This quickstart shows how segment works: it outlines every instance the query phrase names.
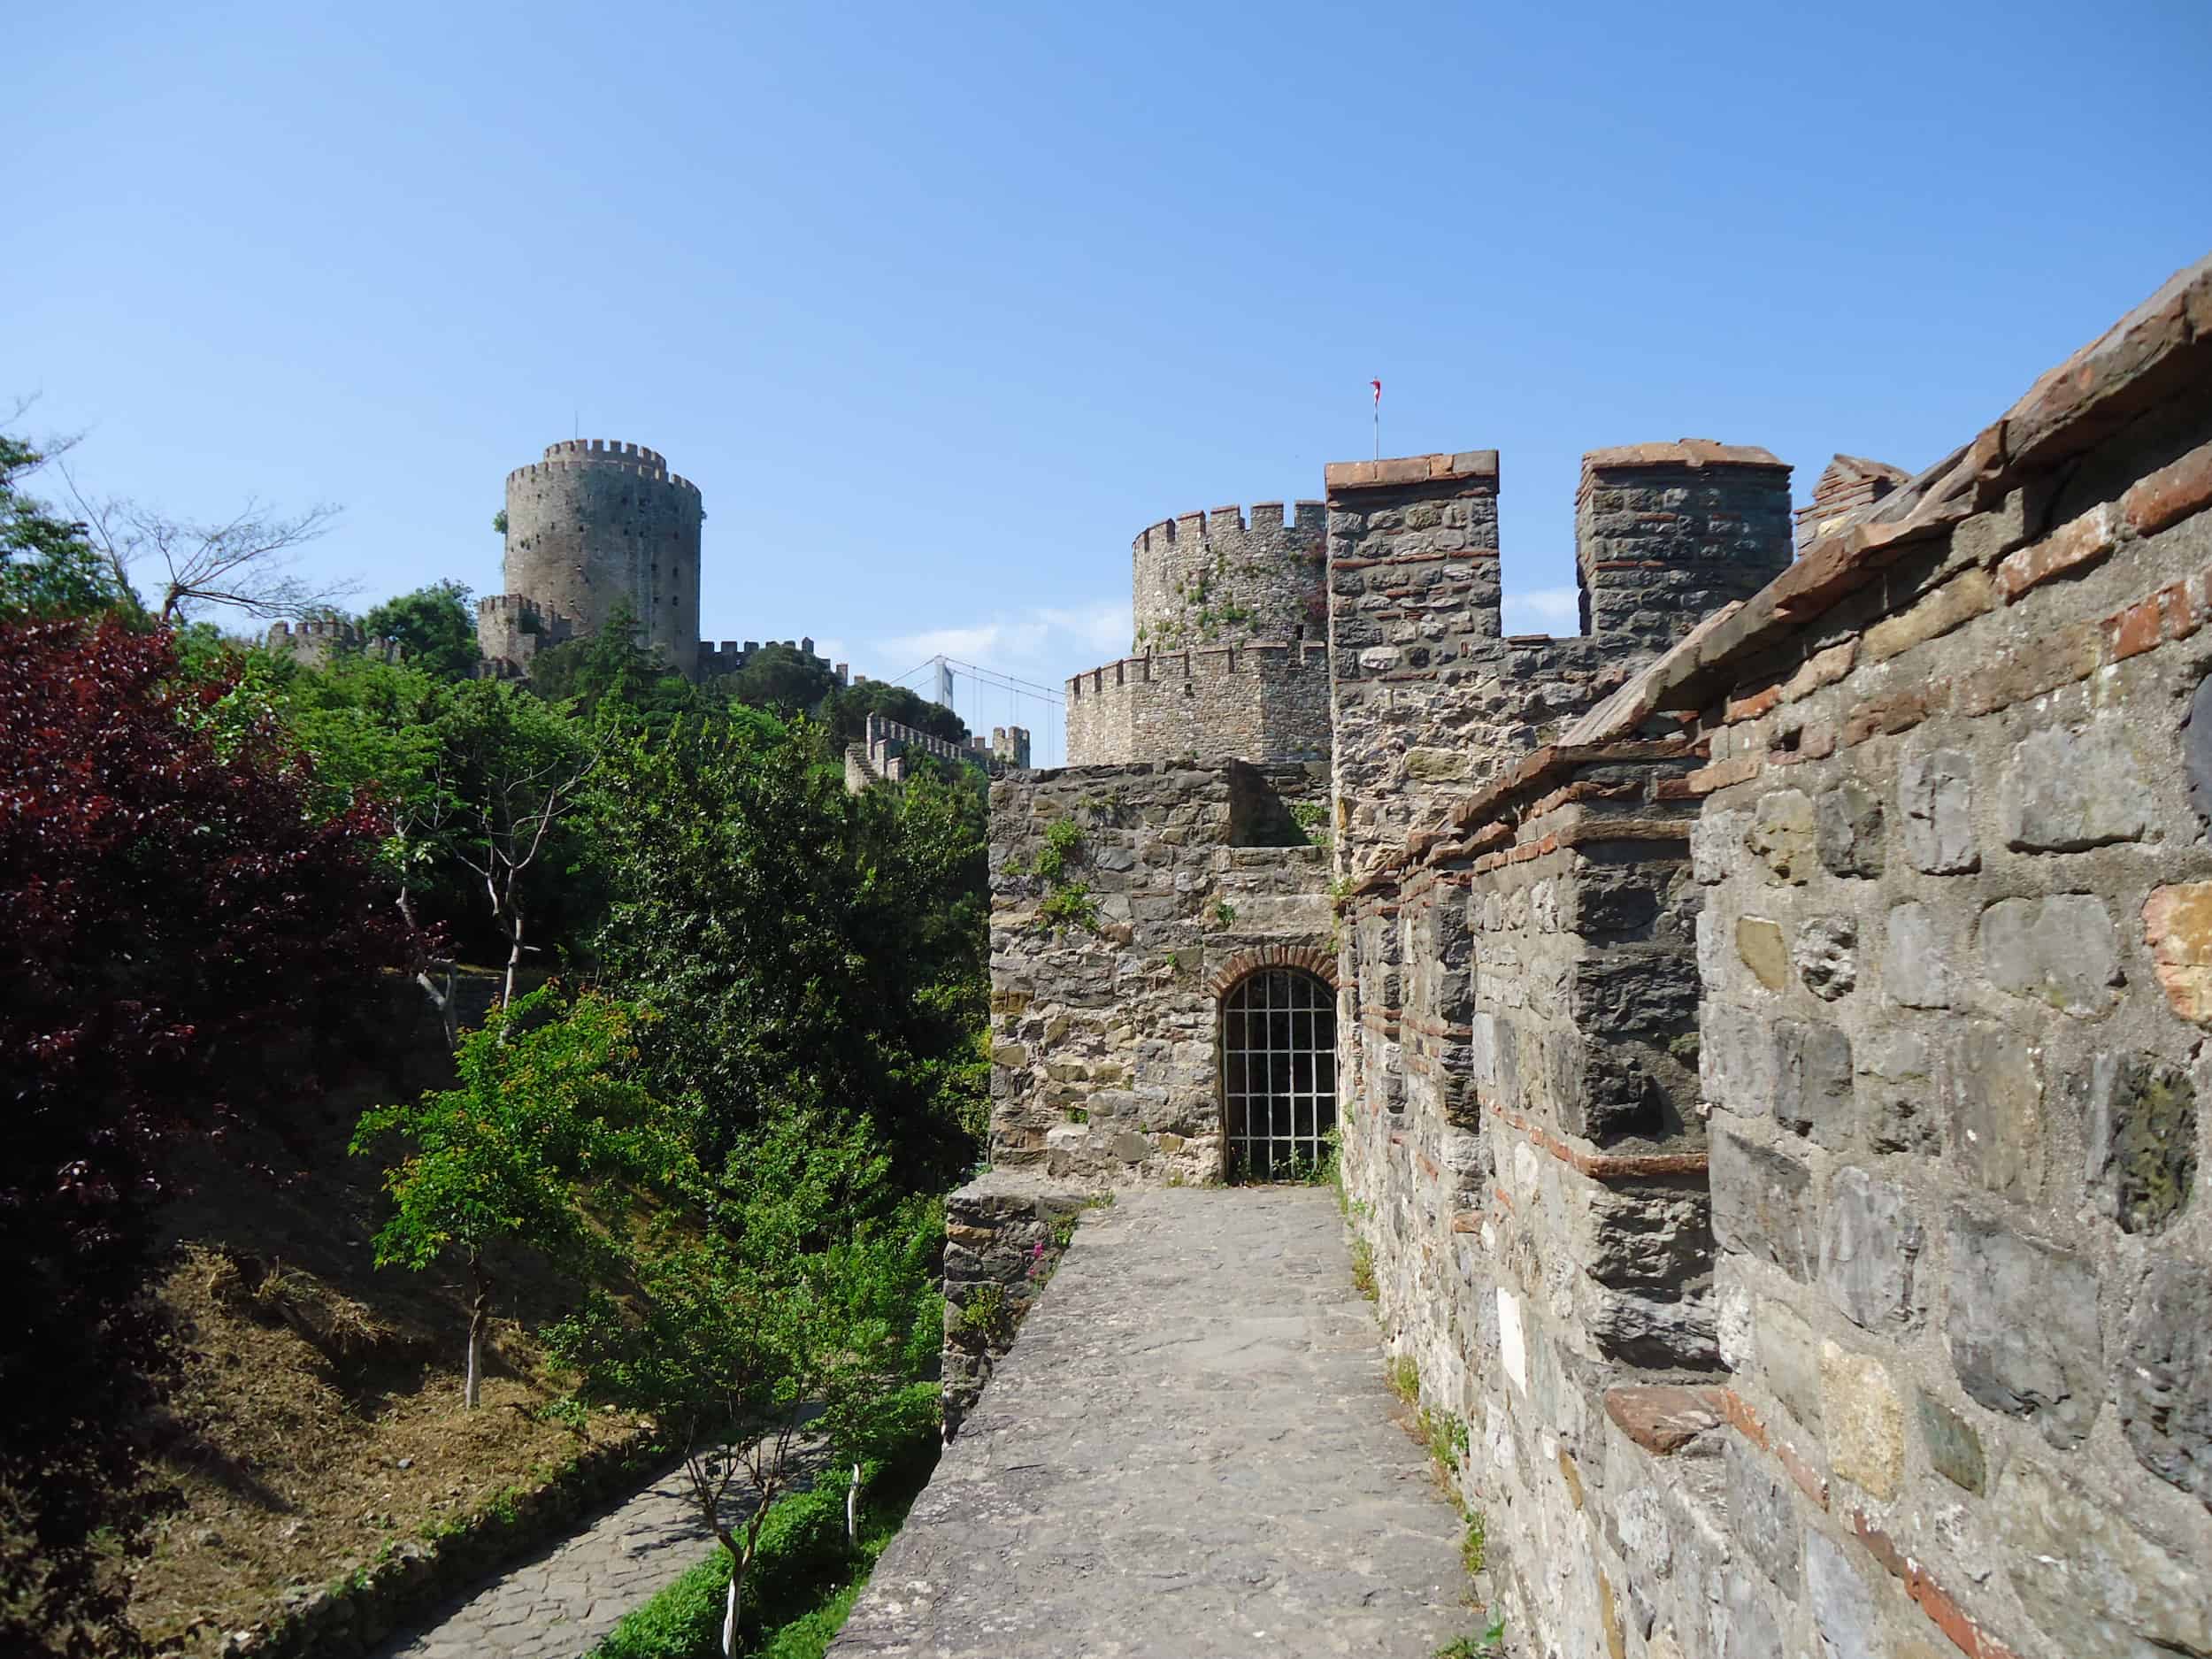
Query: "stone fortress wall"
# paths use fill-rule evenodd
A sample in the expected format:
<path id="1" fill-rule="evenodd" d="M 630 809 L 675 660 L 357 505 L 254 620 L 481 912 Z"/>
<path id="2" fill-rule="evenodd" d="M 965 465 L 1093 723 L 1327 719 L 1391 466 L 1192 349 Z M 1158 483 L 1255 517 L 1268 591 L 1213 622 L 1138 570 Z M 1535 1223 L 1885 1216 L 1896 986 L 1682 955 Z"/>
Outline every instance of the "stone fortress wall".
<path id="1" fill-rule="evenodd" d="M 995 778 L 1011 769 L 1027 769 L 1031 761 L 1031 734 L 1023 726 L 995 727 L 988 743 L 976 736 L 956 744 L 931 733 L 872 713 L 866 717 L 861 741 L 847 745 L 844 761 L 847 789 L 856 794 L 879 782 L 902 783 L 910 776 L 919 756 L 979 766 Z"/>
<path id="2" fill-rule="evenodd" d="M 1743 603 L 1724 607 L 1542 747 L 1424 814 L 1396 849 L 1363 867 L 1344 907 L 1340 1077 L 1346 1176 L 1394 1344 L 1417 1364 L 1424 1403 L 1470 1425 L 1458 1484 L 1486 1520 L 1493 1581 L 1527 1652 L 1644 1659 L 1794 1654 L 2036 1659 L 2212 1652 L 2212 1217 L 2200 1194 L 2212 1010 L 2212 765 L 2200 752 L 2212 691 L 2212 260 L 2186 272 L 1944 462 L 1838 507 L 1868 465 L 1839 457 L 1803 557 Z"/>
<path id="3" fill-rule="evenodd" d="M 641 624 L 641 646 L 688 671 L 698 650 L 702 505 L 697 486 L 669 471 L 662 455 L 633 443 L 593 439 L 557 442 L 548 447 L 542 462 L 514 469 L 507 477 L 504 592 L 531 598 L 541 611 L 567 618 L 578 634 L 589 635 L 603 628 L 618 600 L 628 599 Z"/>
<path id="4" fill-rule="evenodd" d="M 1276 502 L 1190 513 L 1151 526 L 1133 540 L 1132 552 L 1135 655 L 1077 675 L 1067 683 L 1070 764 L 1119 764 L 1181 756 L 1284 763 L 1324 759 L 1328 750 L 1328 674 L 1325 633 L 1326 595 L 1322 575 L 1326 520 L 1322 503 Z"/>
<path id="5" fill-rule="evenodd" d="M 358 653 L 385 663 L 398 663 L 407 655 L 399 641 L 387 638 L 367 639 L 357 623 L 338 617 L 311 617 L 272 623 L 262 642 L 267 650 L 287 654 L 304 666 L 324 668 L 334 655 Z"/>
<path id="6" fill-rule="evenodd" d="M 478 600 L 478 642 L 489 674 L 526 678 L 537 652 L 600 631 L 619 601 L 627 600 L 640 624 L 640 646 L 692 680 L 736 672 L 762 648 L 757 641 L 712 641 L 699 638 L 703 503 L 697 485 L 669 471 L 663 455 L 626 442 L 579 439 L 550 444 L 541 462 L 515 469 L 506 479 L 503 591 Z M 848 666 L 815 657 L 811 638 L 781 643 L 813 658 L 841 685 L 849 681 Z"/>
<path id="7" fill-rule="evenodd" d="M 1468 1425 L 1456 1484 L 1487 1527 L 1490 1584 L 1518 1654 L 1551 1659 L 2212 1654 L 2212 1215 L 2200 1194 L 2212 1067 L 2212 259 L 2186 271 L 1955 453 L 1920 474 L 1839 456 L 1792 525 L 1785 467 L 1767 451 L 1692 441 L 1592 451 L 1577 495 L 1585 637 L 1504 638 L 1498 619 L 1495 454 L 1479 450 L 1329 468 L 1329 750 L 1325 823 L 1310 772 L 1193 763 L 1180 726 L 1116 726 L 1117 764 L 1009 776 L 993 796 L 994 1176 L 1083 1188 L 1219 1173 L 1219 999 L 1256 965 L 1303 966 L 1338 989 L 1338 1116 L 1350 1212 L 1394 1348 L 1417 1365 L 1423 1406 Z M 1098 930 L 1046 926 L 1038 852 L 1057 821 L 1075 822 Z M 1298 807 L 1310 847 L 1255 828 Z"/>

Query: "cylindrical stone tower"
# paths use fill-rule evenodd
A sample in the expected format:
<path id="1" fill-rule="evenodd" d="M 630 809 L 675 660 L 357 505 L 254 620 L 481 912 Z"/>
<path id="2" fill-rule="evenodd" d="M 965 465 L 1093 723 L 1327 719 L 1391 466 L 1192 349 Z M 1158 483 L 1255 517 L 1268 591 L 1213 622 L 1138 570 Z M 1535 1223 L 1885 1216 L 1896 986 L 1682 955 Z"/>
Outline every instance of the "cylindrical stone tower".
<path id="1" fill-rule="evenodd" d="M 1258 503 L 1248 512 L 1232 505 L 1161 521 L 1138 535 L 1133 544 L 1135 649 L 1139 655 L 1247 641 L 1292 641 L 1325 635 L 1325 605 L 1323 580 L 1326 511 L 1320 502 L 1298 502 L 1287 517 L 1282 503 Z"/>
<path id="2" fill-rule="evenodd" d="M 599 632 L 621 598 L 627 597 L 641 624 L 640 644 L 688 676 L 695 674 L 699 650 L 702 497 L 694 483 L 669 472 L 663 456 L 636 444 L 599 440 L 575 440 L 549 445 L 541 463 L 517 468 L 507 477 L 504 590 L 570 618 L 580 635 Z"/>

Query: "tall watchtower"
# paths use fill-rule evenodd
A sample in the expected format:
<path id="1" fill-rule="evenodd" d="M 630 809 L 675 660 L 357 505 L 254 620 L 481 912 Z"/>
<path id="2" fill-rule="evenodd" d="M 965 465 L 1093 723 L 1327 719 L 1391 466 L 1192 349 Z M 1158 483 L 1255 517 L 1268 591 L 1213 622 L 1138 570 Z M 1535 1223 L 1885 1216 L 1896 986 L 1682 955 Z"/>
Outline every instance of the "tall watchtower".
<path id="1" fill-rule="evenodd" d="M 548 447 L 541 462 L 516 469 L 506 478 L 503 592 L 532 601 L 539 611 L 565 618 L 579 634 L 594 634 L 605 625 L 618 600 L 627 598 L 641 624 L 640 645 L 688 675 L 695 672 L 699 649 L 702 500 L 696 485 L 669 472 L 663 455 L 634 443 L 594 439 L 557 442 Z"/>

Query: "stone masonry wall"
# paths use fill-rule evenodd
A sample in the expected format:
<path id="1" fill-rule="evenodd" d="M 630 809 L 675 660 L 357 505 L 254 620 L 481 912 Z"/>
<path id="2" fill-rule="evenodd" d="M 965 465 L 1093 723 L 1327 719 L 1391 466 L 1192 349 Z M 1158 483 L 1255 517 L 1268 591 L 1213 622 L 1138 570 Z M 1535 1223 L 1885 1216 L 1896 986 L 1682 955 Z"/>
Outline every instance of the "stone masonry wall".
<path id="1" fill-rule="evenodd" d="M 2184 273 L 1949 458 L 1850 513 L 1771 581 L 1627 677 L 1551 751 L 1495 758 L 1482 790 L 1430 801 L 1394 848 L 1371 818 L 1340 928 L 1340 1084 L 1347 1181 L 1394 1347 L 1417 1363 L 1424 1405 L 1468 1425 L 1462 1490 L 1482 1514 L 1517 1655 L 1647 1659 L 1786 1655 L 2062 1659 L 2212 1654 L 2212 1214 L 2201 1194 L 2212 1051 L 2212 259 Z M 1366 775 L 1340 696 L 1336 781 Z M 1730 597 L 1727 573 L 1678 583 L 1655 557 L 1656 588 Z"/>
<path id="2" fill-rule="evenodd" d="M 1267 763 L 1326 759 L 1330 742 L 1328 649 L 1319 640 L 1301 643 L 1254 643 L 1181 650 L 1117 661 L 1074 676 L 1066 683 L 1068 753 L 1071 764 L 1088 765 L 1190 757 L 1217 762 L 1230 757 Z"/>
<path id="3" fill-rule="evenodd" d="M 1782 1536 L 1754 1587 L 1762 1619 L 1784 1631 L 1828 1629 L 1883 1652 L 1947 1619 L 1963 1620 L 2023 1655 L 2212 1652 L 2212 1217 L 2197 1192 L 2205 1133 L 2212 874 L 2200 797 L 2212 707 L 2212 527 L 2201 511 L 2166 525 L 2186 491 L 2200 507 L 2212 485 L 2212 446 L 2161 478 L 2171 445 L 2151 442 L 2126 462 L 2108 452 L 2068 487 L 2044 480 L 1909 549 L 1872 586 L 1825 610 L 1769 664 L 1734 681 L 1716 722 L 1700 848 L 1704 1050 L 1727 1352 L 1746 1420 L 1813 1472 L 1808 1491 L 1779 1487 Z"/>
<path id="4" fill-rule="evenodd" d="M 1023 772 L 994 782 L 991 797 L 993 1102 L 990 1159 L 996 1169 L 1038 1169 L 1075 1183 L 1200 1182 L 1220 1178 L 1224 1147 L 1217 1063 L 1218 976 L 1272 952 L 1331 972 L 1325 851 L 1316 845 L 1238 845 L 1240 841 L 1272 840 L 1285 819 L 1273 781 L 1294 788 L 1308 777 L 1302 767 L 1270 774 L 1251 767 L 1161 764 Z M 1039 872 L 1052 825 L 1071 823 L 1080 836 L 1057 879 Z M 1077 889 L 1095 910 L 1094 925 L 1051 921 L 1043 907 Z"/>
<path id="5" fill-rule="evenodd" d="M 1548 741 L 1714 607 L 1754 590 L 1789 561 L 1788 471 L 1764 450 L 1688 441 L 1590 453 L 1578 498 L 1578 557 L 1587 637 L 1501 636 L 1497 524 L 1498 457 L 1494 449 L 1337 465 L 1328 467 L 1332 717 L 1340 873 L 1356 879 L 1402 846 L 1406 835 Z"/>
<path id="6" fill-rule="evenodd" d="M 1286 641 L 1322 638 L 1326 603 L 1322 578 L 1326 517 L 1321 502 L 1298 501 L 1286 518 L 1283 503 L 1259 503 L 1246 511 L 1233 505 L 1162 521 L 1141 533 L 1133 541 L 1134 650 L 1139 655 L 1167 653 L 1215 642 Z"/>
<path id="7" fill-rule="evenodd" d="M 1469 1454 L 1458 1474 L 1463 1499 L 1486 1519 L 1491 1581 L 1501 1587 L 1509 1629 L 1538 1633 L 1540 1653 L 1618 1653 L 1628 1628 L 1658 1610 L 1622 1558 L 1667 1525 L 1655 1506 L 1609 1546 L 1588 1526 L 1609 1483 L 1641 1487 L 1640 1450 L 1607 1413 L 1609 1401 L 1663 1399 L 1667 1414 L 1710 1428 L 1720 1419 L 1700 1391 L 1717 1364 L 1703 1125 L 1696 1110 L 1695 887 L 1686 864 L 1694 803 L 1684 781 L 1696 757 L 1681 739 L 1544 751 L 1509 774 L 1353 894 L 1346 977 L 1356 976 L 1361 1052 L 1345 1108 L 1344 1164 L 1357 1231 L 1369 1246 L 1384 1326 L 1398 1353 L 1416 1363 L 1424 1408 L 1467 1425 Z"/>
<path id="8" fill-rule="evenodd" d="M 669 472 L 661 455 L 635 444 L 579 440 L 549 445 L 542 462 L 515 469 L 506 480 L 503 590 L 570 619 L 580 634 L 589 636 L 604 626 L 618 600 L 628 599 L 639 620 L 641 645 L 687 675 L 697 672 L 702 506 L 697 486 Z M 486 641 L 486 656 L 497 656 L 495 641 Z"/>

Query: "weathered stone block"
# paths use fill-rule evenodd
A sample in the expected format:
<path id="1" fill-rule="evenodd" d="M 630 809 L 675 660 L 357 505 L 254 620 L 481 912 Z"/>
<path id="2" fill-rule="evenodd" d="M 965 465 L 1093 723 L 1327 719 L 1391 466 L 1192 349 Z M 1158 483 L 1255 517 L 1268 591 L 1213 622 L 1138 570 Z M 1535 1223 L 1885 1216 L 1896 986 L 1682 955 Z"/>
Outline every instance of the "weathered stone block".
<path id="1" fill-rule="evenodd" d="M 1747 1118 L 1770 1111 L 1776 1090 L 1776 1048 L 1765 1018 L 1735 1005 L 1709 999 L 1701 1008 L 1699 1063 L 1701 1097 Z"/>
<path id="2" fill-rule="evenodd" d="M 1669 1455 L 1698 1436 L 1718 1426 L 1723 1420 L 1715 1391 L 1672 1385 L 1630 1385 L 1607 1389 L 1603 1402 L 1608 1417 L 1635 1443 L 1656 1455 Z"/>
<path id="3" fill-rule="evenodd" d="M 1820 1279 L 1831 1302 L 1862 1328 L 1888 1333 L 1916 1327 L 1922 1315 L 1922 1300 L 1915 1279 L 1924 1239 L 1905 1189 L 1855 1168 L 1844 1168 L 1832 1177 L 1820 1244 Z"/>
<path id="4" fill-rule="evenodd" d="M 1879 1359 L 1851 1352 L 1832 1342 L 1823 1341 L 1820 1358 L 1824 1425 L 1832 1470 L 1836 1475 L 1855 1482 L 1875 1498 L 1894 1496 L 1902 1477 L 1904 1460 L 1902 1404 L 1887 1371 Z"/>
<path id="5" fill-rule="evenodd" d="M 2212 882 L 2194 882 L 2160 887 L 2150 894 L 2142 911 L 2146 941 L 2152 949 L 2155 971 L 2175 1013 L 2199 1025 L 2212 1025 Z"/>
<path id="6" fill-rule="evenodd" d="M 1963 1489 L 1979 1495 L 1985 1490 L 1986 1467 L 1980 1437 L 1969 1423 L 1924 1389 L 1916 1392 L 1916 1417 L 1931 1466 L 1940 1475 Z"/>
<path id="7" fill-rule="evenodd" d="M 1801 979 L 1816 997 L 1832 1002 L 1838 1000 L 1856 987 L 1856 922 L 1847 915 L 1813 918 L 1801 926 L 1791 957 Z"/>
<path id="8" fill-rule="evenodd" d="M 1939 749 L 1903 757 L 1898 770 L 1898 794 L 1903 849 L 1912 866 L 1928 873 L 1951 873 L 1976 870 L 1980 861 L 1973 825 L 1973 766 L 1970 756 L 1961 750 Z"/>
<path id="9" fill-rule="evenodd" d="M 1795 1601 L 1800 1592 L 1800 1526 L 1790 1489 L 1778 1479 L 1762 1453 L 1747 1446 L 1740 1436 L 1731 1434 L 1725 1442 L 1724 1463 L 1732 1526 L 1759 1570 L 1790 1599 Z"/>
<path id="10" fill-rule="evenodd" d="M 2168 1659 L 2171 1655 L 2212 1653 L 2212 1589 L 2200 1565 L 2179 1561 L 2134 1531 L 2118 1516 L 2075 1494 L 2070 1483 L 2017 1459 L 2004 1470 L 1992 1506 L 2000 1534 L 2013 1552 L 2007 1563 L 2009 1582 L 2031 1616 L 2067 1655 L 2116 1659 Z"/>
<path id="11" fill-rule="evenodd" d="M 1885 862 L 1883 841 L 1884 816 L 1880 800 L 1873 791 L 1853 780 L 1821 794 L 1816 804 L 1816 840 L 1818 855 L 1828 872 L 1838 876 L 1874 878 L 1882 874 Z"/>
<path id="12" fill-rule="evenodd" d="M 2036 733 L 2015 746 L 2001 781 L 1999 817 L 2007 844 L 2016 849 L 2038 850 L 2077 850 L 2139 838 L 2147 827 L 2150 791 L 2123 725 L 2116 719 L 2103 719 L 2079 732 L 2060 726 Z"/>
<path id="13" fill-rule="evenodd" d="M 2189 803 L 2200 817 L 2212 823 L 2212 675 L 2199 682 L 2191 698 L 2188 715 L 2182 732 L 2182 752 L 2188 780 Z"/>
<path id="14" fill-rule="evenodd" d="M 1710 886 L 1725 879 L 1738 867 L 1748 826 L 1747 815 L 1740 811 L 1705 813 L 1691 826 L 1690 841 L 1694 877 L 1700 884 Z"/>
<path id="15" fill-rule="evenodd" d="M 2101 1014 L 2116 1001 L 2122 979 L 2116 932 L 2101 900 L 2090 894 L 2062 894 L 2038 899 L 2006 899 L 1987 907 L 1980 920 L 1980 944 L 1985 972 L 1994 986 L 2014 995 L 2032 997 L 2074 1016 Z"/>
<path id="16" fill-rule="evenodd" d="M 2139 1461 L 2154 1474 L 2212 1505 L 2212 1274 L 2184 1259 L 2170 1257 L 2155 1263 L 2140 1293 L 2126 1334 L 2126 1348 L 2116 1371 L 2117 1404 L 2124 1432 Z"/>
<path id="17" fill-rule="evenodd" d="M 1767 1386 L 1803 1425 L 1816 1429 L 1822 1421 L 1818 1340 L 1809 1326 L 1790 1308 L 1778 1302 L 1763 1301 L 1755 1315 L 1759 1362 Z"/>
<path id="18" fill-rule="evenodd" d="M 1819 1659 L 1899 1659 L 1880 1632 L 1873 1592 L 1840 1547 L 1816 1530 L 1805 1535 L 1804 1566 L 1814 1634 Z"/>
<path id="19" fill-rule="evenodd" d="M 1789 970 L 1788 951 L 1781 926 L 1770 919 L 1746 916 L 1738 919 L 1734 932 L 1738 955 L 1760 984 L 1770 990 L 1781 990 L 1787 983 Z"/>
<path id="20" fill-rule="evenodd" d="M 1783 789 L 1768 794 L 1758 801 L 1752 823 L 1746 833 L 1746 846 L 1763 864 L 1772 880 L 1799 886 L 1809 880 L 1815 866 L 1815 815 L 1812 799 L 1800 789 Z"/>
<path id="21" fill-rule="evenodd" d="M 1694 964 L 1677 951 L 1624 947 L 1591 952 L 1573 964 L 1569 1010 L 1575 1025 L 1594 1038 L 1639 1034 L 1667 1035 L 1688 1027 L 1696 1018 L 1699 989 Z"/>
<path id="22" fill-rule="evenodd" d="M 2055 1448 L 2070 1448 L 2086 1438 L 2103 1394 L 2103 1363 L 2096 1274 L 2080 1257 L 2025 1240 L 1997 1224 L 1961 1213 L 1949 1229 L 1949 1317 L 1947 1333 L 1954 1371 L 1968 1395 L 1993 1410 L 2029 1419 Z"/>
<path id="23" fill-rule="evenodd" d="M 1715 1234 L 1724 1247 L 1764 1259 L 1797 1280 L 1806 1280 L 1813 1252 L 1809 1240 L 1809 1175 L 1803 1167 L 1793 1160 L 1718 1130 L 1712 1139 L 1709 1166 Z"/>
<path id="24" fill-rule="evenodd" d="M 1774 1117 L 1786 1127 L 1830 1148 L 1840 1147 L 1849 1140 L 1854 1103 L 1851 1049 L 1848 1036 L 1838 1026 L 1786 1019 L 1774 1022 L 1775 1064 Z"/>
<path id="25" fill-rule="evenodd" d="M 1709 1586 L 1708 1596 L 1714 1604 L 1712 1615 L 1713 1650 L 1718 1659 L 1771 1659 L 1784 1652 L 1780 1625 L 1763 1594 L 1755 1589 L 1747 1575 L 1736 1571 L 1723 1571 L 1719 1582 Z"/>
<path id="26" fill-rule="evenodd" d="M 2041 1079 L 2035 1054 L 2016 1033 L 1990 1022 L 1972 1020 L 1955 1029 L 1944 1051 L 1938 1089 L 1945 1108 L 1949 1149 L 1962 1172 L 1987 1189 L 2016 1197 L 2030 1196 L 2037 1187 L 2042 1140 Z"/>
<path id="27" fill-rule="evenodd" d="M 1956 975 L 1946 957 L 1936 918 L 1925 905 L 1910 902 L 1895 905 L 1888 914 L 1882 965 L 1883 993 L 1892 1001 L 1911 1008 L 1948 1008 L 1957 996 Z"/>
<path id="28" fill-rule="evenodd" d="M 1927 1041 L 1918 1033 L 1889 1025 L 1869 1033 L 1856 1045 L 1862 1116 L 1870 1146 L 1878 1152 L 1930 1151 L 1940 1142 L 1939 1118 L 1932 1105 L 1933 1094 Z"/>
<path id="29" fill-rule="evenodd" d="M 2157 1232 L 2169 1225 L 2188 1202 L 2196 1175 L 2198 1111 L 2194 1085 L 2187 1070 L 2147 1053 L 2098 1053 L 2092 1061 L 2087 1081 L 2086 1156 L 2085 1181 L 2093 1203 L 2128 1233 Z"/>

